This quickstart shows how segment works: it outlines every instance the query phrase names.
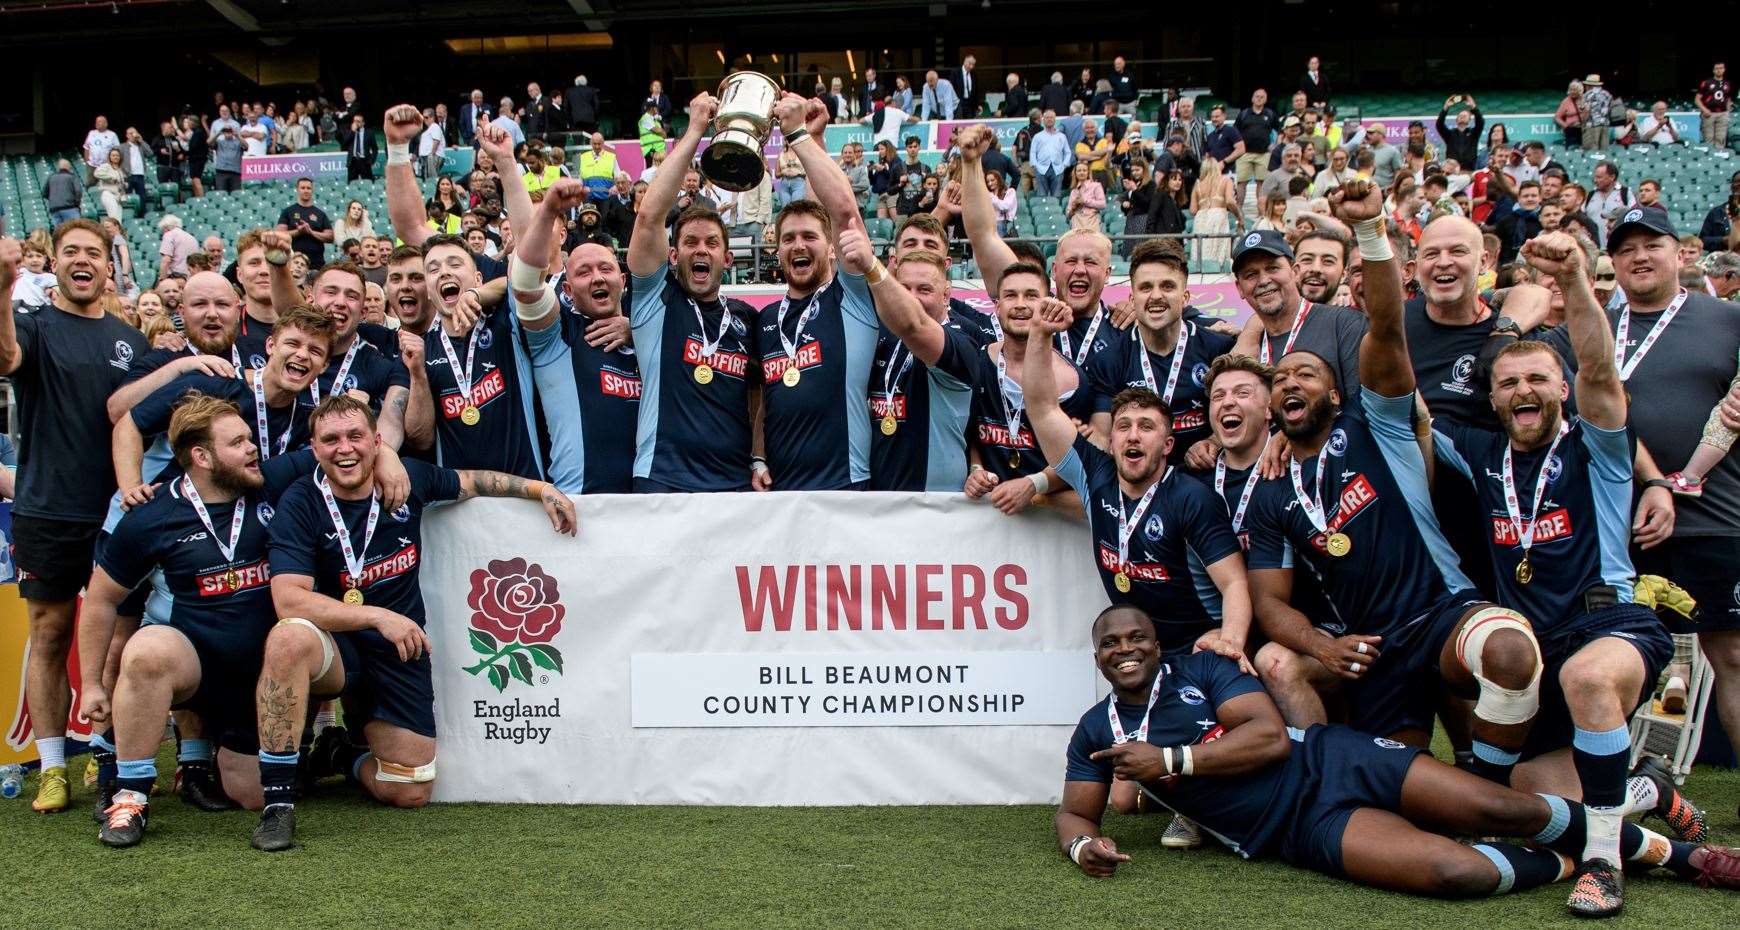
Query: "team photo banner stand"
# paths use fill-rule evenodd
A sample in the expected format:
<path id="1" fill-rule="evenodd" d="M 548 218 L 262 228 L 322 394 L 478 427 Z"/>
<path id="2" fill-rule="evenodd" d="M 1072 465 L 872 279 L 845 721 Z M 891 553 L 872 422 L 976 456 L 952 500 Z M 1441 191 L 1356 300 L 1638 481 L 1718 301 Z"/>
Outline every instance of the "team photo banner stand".
<path id="1" fill-rule="evenodd" d="M 1078 718 L 1104 691 L 1091 659 L 1090 623 L 1107 602 L 1090 560 L 1086 527 L 1042 508 L 1012 518 L 956 494 L 816 493 L 590 496 L 577 499 L 581 531 L 575 539 L 553 534 L 541 509 L 526 501 L 478 500 L 429 512 L 422 582 L 433 652 L 440 758 L 434 800 L 548 803 L 763 805 L 1030 804 L 1058 801 L 1065 746 Z"/>

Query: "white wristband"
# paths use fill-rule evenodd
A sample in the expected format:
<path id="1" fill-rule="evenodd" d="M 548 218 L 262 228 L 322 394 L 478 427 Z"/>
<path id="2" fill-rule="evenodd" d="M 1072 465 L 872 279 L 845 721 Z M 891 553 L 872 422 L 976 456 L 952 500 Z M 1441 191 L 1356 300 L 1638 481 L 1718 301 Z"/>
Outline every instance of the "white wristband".
<path id="1" fill-rule="evenodd" d="M 1044 494 L 1048 492 L 1050 486 L 1049 481 L 1042 470 L 1026 476 L 1032 483 L 1036 494 Z"/>
<path id="2" fill-rule="evenodd" d="M 1193 757 L 1192 748 L 1188 745 L 1180 747 L 1181 761 L 1179 774 L 1190 777 L 1193 773 Z"/>
<path id="3" fill-rule="evenodd" d="M 387 165 L 410 165 L 412 161 L 408 143 L 387 143 Z"/>
<path id="4" fill-rule="evenodd" d="M 1393 261 L 1394 254 L 1385 231 L 1384 221 L 1381 217 L 1355 223 L 1354 230 L 1362 260 L 1369 261 Z"/>
<path id="5" fill-rule="evenodd" d="M 765 460 L 760 458 L 754 458 L 752 461 L 752 473 L 757 474 L 767 473 L 770 469 Z"/>
<path id="6" fill-rule="evenodd" d="M 1092 842 L 1093 837 L 1083 834 L 1071 842 L 1068 854 L 1070 859 L 1078 865 L 1080 865 L 1080 857 L 1081 851 L 1088 843 Z"/>

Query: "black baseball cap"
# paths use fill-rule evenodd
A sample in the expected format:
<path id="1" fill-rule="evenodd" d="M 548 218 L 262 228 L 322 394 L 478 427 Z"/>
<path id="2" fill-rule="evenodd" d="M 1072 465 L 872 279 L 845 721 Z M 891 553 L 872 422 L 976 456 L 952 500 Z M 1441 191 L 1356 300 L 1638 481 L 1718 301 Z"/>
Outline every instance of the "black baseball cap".
<path id="1" fill-rule="evenodd" d="M 1656 206 L 1634 207 L 1623 214 L 1618 223 L 1608 235 L 1608 253 L 1616 251 L 1623 239 L 1632 232 L 1641 230 L 1660 235 L 1666 235 L 1678 239 L 1679 235 L 1666 211 Z"/>
<path id="2" fill-rule="evenodd" d="M 1232 258 L 1233 267 L 1236 271 L 1247 254 L 1262 253 L 1283 257 L 1291 261 L 1295 256 L 1282 233 L 1275 230 L 1260 230 L 1248 233 L 1236 243 Z"/>

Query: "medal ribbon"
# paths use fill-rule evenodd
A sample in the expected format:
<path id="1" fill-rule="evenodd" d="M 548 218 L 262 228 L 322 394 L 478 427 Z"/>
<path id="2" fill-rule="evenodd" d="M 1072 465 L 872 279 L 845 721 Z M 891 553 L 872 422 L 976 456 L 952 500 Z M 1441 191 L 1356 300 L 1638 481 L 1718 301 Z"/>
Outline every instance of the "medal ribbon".
<path id="1" fill-rule="evenodd" d="M 812 304 L 805 304 L 805 312 L 800 312 L 800 317 L 792 337 L 789 341 L 786 336 L 784 326 L 790 307 L 790 296 L 782 296 L 776 315 L 776 330 L 788 360 L 790 368 L 798 368 L 797 350 L 801 342 L 806 322 L 807 310 Z M 812 302 L 819 298 L 820 288 L 811 297 Z"/>
<path id="2" fill-rule="evenodd" d="M 1235 533 L 1241 530 L 1243 520 L 1259 479 L 1261 470 L 1257 464 L 1253 463 L 1230 523 Z M 1224 451 L 1217 457 L 1215 469 L 1215 491 L 1224 498 L 1224 489 L 1227 471 L 1226 455 Z"/>
<path id="3" fill-rule="evenodd" d="M 468 347 L 464 366 L 461 368 L 456 351 L 444 327 L 439 329 L 439 339 L 465 404 L 469 406 L 473 404 L 472 395 L 473 380 L 471 375 L 479 333 L 478 327 L 474 324 L 468 336 Z"/>
<path id="4" fill-rule="evenodd" d="M 1150 485 L 1138 502 L 1132 515 L 1126 516 L 1121 490 L 1119 496 L 1118 549 L 1120 571 L 1126 571 L 1129 564 L 1128 553 L 1130 537 L 1160 487 L 1172 473 L 1172 466 L 1168 466 L 1159 480 Z"/>
<path id="5" fill-rule="evenodd" d="M 1292 351 L 1299 334 L 1311 309 L 1311 305 L 1308 300 L 1302 299 L 1290 332 L 1281 352 L 1283 357 Z M 1271 353 L 1268 334 L 1264 333 L 1261 339 L 1260 352 L 1260 360 L 1265 364 L 1271 364 Z"/>
<path id="6" fill-rule="evenodd" d="M 1322 504 L 1323 475 L 1325 470 L 1328 450 L 1327 440 L 1318 454 L 1315 481 L 1315 501 L 1307 496 L 1303 487 L 1300 465 L 1296 457 L 1289 459 L 1289 470 L 1296 497 L 1312 526 L 1320 533 L 1328 533 L 1326 510 Z"/>
<path id="7" fill-rule="evenodd" d="M 1006 373 L 1007 366 L 1006 355 L 1000 352 L 997 363 L 999 391 L 1005 408 L 1011 449 L 1019 451 L 1019 439 L 1020 423 L 1025 410 L 1024 396 L 1018 401 L 1012 399 L 1008 391 L 1009 380 Z"/>
<path id="8" fill-rule="evenodd" d="M 330 518 L 336 530 L 342 555 L 351 579 L 351 588 L 361 589 L 364 563 L 363 558 L 359 558 L 351 542 L 349 531 L 323 473 L 316 472 L 315 483 L 322 496 Z M 376 490 L 371 497 L 370 509 L 365 526 L 365 534 L 362 548 L 364 557 L 374 535 L 380 512 L 380 495 Z"/>
<path id="9" fill-rule="evenodd" d="M 227 545 L 220 539 L 203 502 L 189 475 L 182 478 L 182 488 L 183 492 L 225 560 L 227 568 L 233 562 L 245 515 L 245 497 L 238 498 L 234 507 L 230 528 L 229 541 Z"/>
<path id="10" fill-rule="evenodd" d="M 355 338 L 346 353 L 339 368 L 335 374 L 332 382 L 335 394 L 343 391 L 342 385 L 348 374 L 362 342 L 360 338 Z M 313 401 L 317 404 L 322 400 L 318 375 L 311 384 L 310 389 Z"/>
<path id="11" fill-rule="evenodd" d="M 1622 382 L 1626 382 L 1688 299 L 1688 292 L 1682 288 L 1673 301 L 1638 346 L 1629 360 L 1625 359 L 1624 354 L 1631 321 L 1631 310 L 1629 303 L 1621 312 L 1616 330 L 1614 358 Z"/>
<path id="12" fill-rule="evenodd" d="M 1155 677 L 1150 696 L 1139 727 L 1134 735 L 1126 735 L 1116 708 L 1116 694 L 1108 697 L 1108 714 L 1114 738 L 1114 745 L 1130 741 L 1142 742 L 1147 740 L 1151 714 L 1159 695 L 1164 675 L 1163 666 L 1156 669 Z"/>
<path id="13" fill-rule="evenodd" d="M 897 372 L 895 363 L 905 348 L 904 344 L 896 340 L 884 372 L 883 385 L 883 393 L 886 404 L 884 416 L 894 416 L 895 385 L 899 384 L 913 364 L 914 358 L 910 350 L 906 351 L 905 359 L 900 364 Z"/>
<path id="14" fill-rule="evenodd" d="M 730 323 L 729 310 L 722 305 L 721 310 L 722 314 L 720 330 L 717 336 L 709 338 L 701 309 L 698 304 L 693 298 L 689 298 L 689 302 L 695 313 L 703 345 L 701 351 L 701 360 L 703 364 L 709 363 L 723 339 Z"/>
<path id="15" fill-rule="evenodd" d="M 1072 343 L 1067 329 L 1058 334 L 1063 354 L 1073 359 L 1077 366 L 1083 365 L 1091 349 L 1095 335 L 1105 316 L 1105 306 L 1103 301 L 1095 312 L 1089 327 L 1083 335 L 1081 346 L 1077 349 L 1072 350 Z"/>
<path id="16" fill-rule="evenodd" d="M 1139 356 L 1145 382 L 1150 389 L 1161 396 L 1168 406 L 1170 406 L 1181 370 L 1188 339 L 1194 330 L 1194 324 L 1182 323 L 1178 341 L 1174 348 L 1169 373 L 1163 393 L 1156 380 L 1145 344 L 1140 346 Z M 1132 336 L 1140 345 L 1140 334 L 1133 329 Z"/>
<path id="17" fill-rule="evenodd" d="M 1527 562 L 1533 543 L 1538 514 L 1548 481 L 1549 464 L 1555 451 L 1570 428 L 1569 424 L 1561 421 L 1557 434 L 1549 446 L 1536 480 L 1534 495 L 1526 528 L 1523 523 L 1515 485 L 1511 444 L 1507 443 L 1502 461 L 1502 480 L 1507 513 L 1513 528 L 1518 535 L 1518 541 L 1523 553 L 1523 561 Z"/>
<path id="18" fill-rule="evenodd" d="M 284 453 L 293 426 L 286 429 L 275 444 L 270 439 L 267 410 L 263 386 L 264 370 L 255 370 L 251 386 L 255 402 L 256 423 L 260 457 L 263 461 L 273 455 L 280 455 Z M 292 420 L 294 420 L 294 400 L 292 406 Z"/>

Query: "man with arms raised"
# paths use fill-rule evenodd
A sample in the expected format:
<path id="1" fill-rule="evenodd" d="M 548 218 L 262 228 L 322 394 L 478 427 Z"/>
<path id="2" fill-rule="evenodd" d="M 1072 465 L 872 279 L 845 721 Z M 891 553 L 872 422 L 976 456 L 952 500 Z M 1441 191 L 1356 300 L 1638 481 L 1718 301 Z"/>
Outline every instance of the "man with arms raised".
<path id="1" fill-rule="evenodd" d="M 1613 357 L 1613 338 L 1592 292 L 1583 247 L 1563 232 L 1546 234 L 1524 244 L 1521 255 L 1542 273 L 1552 275 L 1565 296 L 1568 333 L 1577 359 L 1576 390 L 1579 416 L 1567 419 L 1561 408 L 1570 395 L 1557 354 L 1544 343 L 1527 341 L 1510 344 L 1493 361 L 1490 402 L 1504 428 L 1502 433 L 1443 420 L 1444 456 L 1475 484 L 1489 542 L 1499 602 L 1531 616 L 1543 649 L 1547 685 L 1524 755 L 1537 756 L 1514 776 L 1532 787 L 1580 796 L 1586 809 L 1586 840 L 1568 907 L 1581 916 L 1609 916 L 1623 907 L 1619 823 L 1626 810 L 1630 713 L 1651 693 L 1674 644 L 1652 610 L 1633 602 L 1634 573 L 1628 553 L 1632 473 L 1625 390 Z M 1664 773 L 1652 766 L 1658 803 L 1684 839 L 1702 840 L 1706 831 L 1696 810 L 1678 799 Z"/>
<path id="2" fill-rule="evenodd" d="M 914 301 L 878 301 L 877 310 L 887 329 L 880 340 L 869 383 L 869 415 L 873 428 L 871 450 L 871 490 L 958 492 L 968 476 L 967 431 L 972 398 L 971 386 L 937 366 L 947 342 L 962 341 L 955 354 L 971 357 L 981 344 L 975 330 L 957 318 L 948 295 L 948 264 L 942 253 L 913 248 L 900 255 L 892 274 Z M 847 253 L 847 239 L 863 238 L 855 229 L 842 233 L 842 254 Z"/>
<path id="3" fill-rule="evenodd" d="M 173 707 L 196 711 L 203 730 L 224 750 L 216 757 L 231 790 L 246 794 L 254 777 L 243 757 L 257 753 L 252 698 L 266 636 L 274 621 L 266 568 L 267 530 L 279 492 L 314 466 L 313 456 L 305 451 L 263 460 L 253 429 L 233 403 L 194 392 L 177 407 L 167 431 L 181 475 L 119 521 L 90 578 L 80 618 L 82 691 L 81 711 L 98 729 L 112 725 L 119 772 L 99 839 L 113 847 L 135 846 L 143 837 L 165 717 Z M 145 627 L 128 639 L 112 695 L 101 676 L 122 603 L 158 570 L 173 601 L 168 618 Z"/>
<path id="4" fill-rule="evenodd" d="M 1355 229 L 1363 259 L 1370 328 L 1359 342 L 1357 401 L 1338 392 L 1328 363 L 1310 350 L 1296 349 L 1282 356 L 1275 368 L 1272 410 L 1289 444 L 1285 477 L 1258 485 L 1248 512 L 1251 582 L 1258 620 L 1271 643 L 1258 652 L 1257 665 L 1294 727 L 1325 721 L 1318 691 L 1344 695 L 1350 724 L 1360 730 L 1421 745 L 1427 742 L 1440 690 L 1468 699 L 1478 695 L 1472 734 L 1483 774 L 1503 783 L 1538 705 L 1539 651 L 1526 620 L 1512 610 L 1481 602 L 1460 569 L 1431 512 L 1424 459 L 1412 426 L 1415 386 L 1403 331 L 1400 275 L 1383 226 L 1381 192 L 1368 181 L 1350 181 L 1331 197 L 1338 217 Z M 1300 561 L 1320 579 L 1348 634 L 1331 638 L 1290 604 L 1292 577 Z"/>
<path id="5" fill-rule="evenodd" d="M 1101 832 L 1103 814 L 1116 783 L 1135 782 L 1149 799 L 1194 819 L 1240 857 L 1273 856 L 1290 864 L 1371 886 L 1434 897 L 1476 897 L 1524 890 L 1568 877 L 1583 840 L 1581 805 L 1557 796 L 1523 794 L 1438 762 L 1424 750 L 1336 725 L 1289 731 L 1275 704 L 1233 658 L 1212 649 L 1185 656 L 1163 656 L 1148 618 L 1137 608 L 1119 604 L 1103 611 L 1093 625 L 1095 662 L 1113 692 L 1084 713 L 1066 750 L 1065 782 L 1054 824 L 1057 848 L 1089 876 L 1108 877 L 1132 858 Z M 1620 855 L 1642 869 L 1662 868 L 1707 886 L 1740 887 L 1740 851 L 1672 840 L 1627 822 L 1621 826 Z M 1519 837 L 1538 845 L 1531 847 L 1489 841 L 1466 845 L 1441 833 Z"/>
<path id="6" fill-rule="evenodd" d="M 10 377 L 17 397 L 21 444 L 13 510 L 13 539 L 22 595 L 26 602 L 31 646 L 24 687 L 42 770 L 33 809 L 44 813 L 64 810 L 70 801 L 63 747 L 71 695 L 66 668 L 79 592 L 87 580 L 115 476 L 101 464 L 109 458 L 111 437 L 105 401 L 125 376 L 133 359 L 149 351 L 143 335 L 119 318 L 104 313 L 102 301 L 111 272 L 109 236 L 98 223 L 77 218 L 58 225 L 52 243 L 56 283 L 48 306 L 15 315 L 10 300 L 0 300 L 0 373 Z M 18 241 L 0 238 L 0 293 L 9 294 L 22 260 Z"/>
<path id="7" fill-rule="evenodd" d="M 633 279 L 630 316 L 643 385 L 633 468 L 636 492 L 678 492 L 748 490 L 752 484 L 750 404 L 760 396 L 759 379 L 751 373 L 754 339 L 750 327 L 756 315 L 747 304 L 720 296 L 720 286 L 730 258 L 725 227 L 712 209 L 694 206 L 680 213 L 667 236 L 663 219 L 676 201 L 683 179 L 679 170 L 660 171 L 643 195 L 627 257 Z M 689 165 L 719 103 L 711 94 L 701 93 L 690 102 L 688 131 L 672 145 L 667 164 Z M 772 485 L 765 462 L 755 461 L 753 486 L 764 489 Z"/>
<path id="8" fill-rule="evenodd" d="M 1238 292 L 1254 312 L 1234 350 L 1270 365 L 1296 350 L 1304 350 L 1328 362 L 1336 389 L 1344 397 L 1355 397 L 1361 380 L 1359 354 L 1367 320 L 1358 311 L 1312 302 L 1301 295 L 1294 252 L 1280 231 L 1264 230 L 1248 233 L 1235 245 L 1232 266 Z"/>
<path id="9" fill-rule="evenodd" d="M 1137 245 L 1130 258 L 1130 293 L 1138 311 L 1135 324 L 1128 336 L 1116 335 L 1107 351 L 1095 355 L 1085 367 L 1095 395 L 1092 425 L 1095 436 L 1108 437 L 1111 427 L 1110 404 L 1127 388 L 1142 387 L 1160 397 L 1167 410 L 1172 444 L 1167 456 L 1169 464 L 1182 464 L 1191 446 L 1209 440 L 1212 433 L 1207 421 L 1205 382 L 1210 363 L 1232 349 L 1235 339 L 1181 318 L 1190 300 L 1187 261 L 1176 243 L 1155 238 Z"/>
<path id="10" fill-rule="evenodd" d="M 926 251 L 942 258 L 946 265 L 948 258 L 947 233 L 941 221 L 931 213 L 920 213 L 904 218 L 895 233 L 891 267 L 897 268 L 900 261 L 913 251 Z M 987 345 L 1001 338 L 995 315 L 982 312 L 960 299 L 948 295 L 947 306 L 949 320 L 963 330 L 981 345 Z M 878 358 L 888 352 L 886 346 L 878 346 Z"/>
<path id="11" fill-rule="evenodd" d="M 557 532 L 572 535 L 576 528 L 573 503 L 547 483 L 486 471 L 459 471 L 410 462 L 412 493 L 404 505 L 389 509 L 383 502 L 374 471 L 382 446 L 371 409 L 356 398 L 341 393 L 324 399 L 310 416 L 317 473 L 300 478 L 284 493 L 272 524 L 269 558 L 273 599 L 280 622 L 269 632 L 257 693 L 261 796 L 241 799 L 245 807 L 264 806 L 252 840 L 254 847 L 273 852 L 293 846 L 299 740 L 311 694 L 323 698 L 346 694 L 349 727 L 361 730 L 367 747 L 354 745 L 339 727 L 326 730 L 312 762 L 315 773 L 345 772 L 382 803 L 409 808 L 427 803 L 435 773 L 436 739 L 431 665 L 420 586 L 421 516 L 430 505 L 478 496 L 517 497 L 541 502 Z"/>

